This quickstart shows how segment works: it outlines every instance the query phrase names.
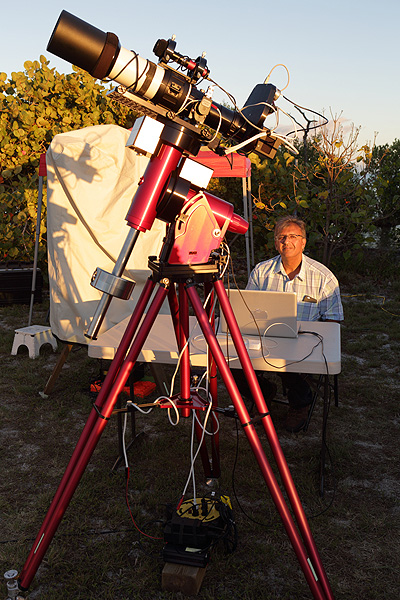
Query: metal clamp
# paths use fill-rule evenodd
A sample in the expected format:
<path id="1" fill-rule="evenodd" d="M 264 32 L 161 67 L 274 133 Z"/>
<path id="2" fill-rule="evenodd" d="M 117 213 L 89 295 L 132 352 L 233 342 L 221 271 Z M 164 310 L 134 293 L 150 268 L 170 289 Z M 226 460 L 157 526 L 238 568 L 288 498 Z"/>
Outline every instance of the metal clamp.
<path id="1" fill-rule="evenodd" d="M 137 282 L 125 279 L 109 273 L 99 268 L 97 268 L 93 274 L 91 281 L 91 286 L 111 296 L 126 300 L 130 298 L 132 292 Z"/>

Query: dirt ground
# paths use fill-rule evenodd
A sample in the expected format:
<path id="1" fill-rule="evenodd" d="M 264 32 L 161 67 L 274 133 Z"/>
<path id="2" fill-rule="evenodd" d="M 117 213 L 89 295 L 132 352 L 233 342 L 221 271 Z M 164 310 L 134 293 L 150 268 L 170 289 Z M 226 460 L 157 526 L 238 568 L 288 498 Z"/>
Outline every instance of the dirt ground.
<path id="1" fill-rule="evenodd" d="M 321 445 L 322 411 L 318 402 L 308 431 L 296 435 L 283 432 L 284 405 L 273 403 L 273 421 L 301 499 L 336 600 L 395 600 L 399 599 L 400 563 L 399 383 L 400 366 L 400 296 L 388 288 L 378 295 L 361 282 L 357 289 L 342 290 L 346 318 L 342 328 L 342 372 L 339 378 L 339 407 L 332 400 L 328 422 L 325 496 L 319 496 L 319 456 Z M 99 376 L 101 364 L 87 357 L 85 349 L 74 348 L 49 398 L 39 396 L 59 356 L 46 347 L 35 361 L 22 352 L 12 357 L 10 353 L 15 329 L 26 323 L 27 307 L 0 307 L 0 447 L 1 469 L 0 492 L 0 563 L 3 573 L 11 568 L 21 570 L 91 408 L 90 383 Z M 184 598 L 182 594 L 161 591 L 162 541 L 150 540 L 137 532 L 126 507 L 126 484 L 124 470 L 110 471 L 118 454 L 116 419 L 107 426 L 55 537 L 31 585 L 29 598 L 142 599 Z M 238 531 L 238 546 L 233 554 L 226 554 L 222 544 L 213 551 L 198 599 L 306 599 L 312 596 L 248 445 L 232 418 L 221 422 L 221 451 L 222 473 L 219 488 L 231 497 Z M 131 473 L 127 496 L 136 522 L 146 532 L 161 538 L 166 504 L 178 499 L 188 475 L 190 423 L 183 422 L 172 428 L 164 412 L 158 411 L 149 416 L 139 415 L 135 423 L 140 434 L 129 453 Z M 45 322 L 46 304 L 35 309 L 36 322 Z M 221 386 L 221 406 L 230 404 Z M 200 490 L 202 489 L 201 464 L 197 469 Z M 270 450 L 264 441 L 266 456 L 272 461 Z M 280 387 L 278 399 L 284 399 Z"/>

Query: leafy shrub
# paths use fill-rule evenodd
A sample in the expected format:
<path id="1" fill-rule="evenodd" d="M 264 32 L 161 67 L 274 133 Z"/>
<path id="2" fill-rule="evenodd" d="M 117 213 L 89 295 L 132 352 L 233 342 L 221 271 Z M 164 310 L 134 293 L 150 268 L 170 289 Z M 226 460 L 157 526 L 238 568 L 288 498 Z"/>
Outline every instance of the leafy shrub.
<path id="1" fill-rule="evenodd" d="M 83 71 L 74 67 L 74 72 L 66 75 L 60 74 L 48 66 L 50 62 L 41 55 L 40 62 L 25 61 L 23 72 L 13 72 L 9 78 L 4 72 L 0 74 L 0 260 L 33 260 L 38 197 L 38 170 L 40 155 L 46 151 L 51 141 L 56 134 L 98 124 L 116 123 L 124 127 L 131 127 L 136 116 L 121 105 L 113 105 L 106 97 L 107 89 Z M 44 185 L 39 248 L 39 264 L 46 260 L 46 193 Z"/>

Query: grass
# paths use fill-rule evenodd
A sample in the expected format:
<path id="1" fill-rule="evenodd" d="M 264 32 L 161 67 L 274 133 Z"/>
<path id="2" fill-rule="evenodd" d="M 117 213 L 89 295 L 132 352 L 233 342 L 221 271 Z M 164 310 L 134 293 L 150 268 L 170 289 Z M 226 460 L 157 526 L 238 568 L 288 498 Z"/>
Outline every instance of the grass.
<path id="1" fill-rule="evenodd" d="M 397 600 L 400 557 L 399 530 L 399 470 L 400 280 L 387 282 L 365 275 L 356 278 L 344 277 L 342 289 L 346 320 L 342 328 L 342 373 L 339 379 L 339 407 L 331 407 L 328 425 L 328 454 L 325 498 L 319 497 L 319 457 L 322 408 L 318 405 L 307 434 L 289 435 L 282 430 L 285 406 L 273 404 L 274 422 L 336 599 Z M 27 306 L 0 307 L 0 423 L 0 457 L 2 468 L 0 484 L 0 569 L 22 568 L 91 408 L 90 382 L 98 376 L 100 365 L 82 349 L 73 350 L 49 398 L 39 396 L 59 355 L 44 347 L 39 358 L 31 361 L 25 352 L 10 356 L 15 328 L 26 325 Z M 154 600 L 183 599 L 182 594 L 161 591 L 162 541 L 146 538 L 135 529 L 125 504 L 125 471 L 110 471 L 118 454 L 116 418 L 107 426 L 31 586 L 29 598 L 45 600 L 66 599 Z M 221 543 L 213 552 L 198 600 L 227 599 L 305 600 L 312 597 L 246 439 L 234 420 L 225 418 L 221 424 L 221 453 L 222 473 L 218 488 L 231 497 L 238 529 L 238 547 L 234 553 L 226 554 Z M 176 503 L 186 482 L 189 466 L 190 423 L 183 419 L 175 429 L 169 423 L 164 409 L 135 419 L 139 435 L 129 453 L 131 469 L 128 495 L 133 517 L 142 530 L 156 537 L 162 537 L 166 503 Z M 34 323 L 45 323 L 47 303 L 34 309 Z M 200 461 L 196 468 L 199 495 L 205 491 Z M 231 402 L 220 385 L 220 401 L 223 406 Z M 262 437 L 267 457 L 273 463 L 267 441 Z"/>

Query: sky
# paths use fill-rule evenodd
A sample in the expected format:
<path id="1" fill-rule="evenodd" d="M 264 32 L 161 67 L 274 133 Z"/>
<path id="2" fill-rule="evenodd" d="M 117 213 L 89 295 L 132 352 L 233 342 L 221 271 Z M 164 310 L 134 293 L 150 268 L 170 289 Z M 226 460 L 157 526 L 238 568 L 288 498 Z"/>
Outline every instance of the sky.
<path id="1" fill-rule="evenodd" d="M 71 65 L 46 51 L 47 44 L 61 11 L 66 10 L 99 29 L 116 33 L 122 46 L 152 61 L 158 62 L 151 49 L 159 38 L 169 39 L 174 33 L 177 42 L 176 51 L 194 58 L 205 52 L 212 79 L 235 97 L 238 105 L 242 107 L 254 86 L 263 82 L 275 64 L 284 64 L 290 72 L 290 83 L 283 93 L 297 104 L 327 115 L 339 115 L 346 129 L 353 125 L 360 127 L 359 144 L 371 143 L 377 131 L 376 144 L 390 144 L 400 137 L 400 110 L 399 43 L 400 0 L 337 0 L 333 2 L 314 0 L 270 2 L 266 0 L 240 1 L 234 0 L 193 2 L 150 0 L 146 2 L 97 0 L 40 0 L 36 2 L 20 1 L 3 3 L 1 11 L 0 70 L 10 76 L 13 71 L 22 71 L 25 60 L 38 60 L 41 54 L 50 60 L 50 66 L 64 73 L 72 72 Z M 269 80 L 281 90 L 287 83 L 286 69 L 277 66 Z M 276 104 L 283 110 L 297 113 L 281 97 Z M 230 101 L 218 90 L 213 97 L 217 102 Z"/>

